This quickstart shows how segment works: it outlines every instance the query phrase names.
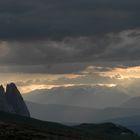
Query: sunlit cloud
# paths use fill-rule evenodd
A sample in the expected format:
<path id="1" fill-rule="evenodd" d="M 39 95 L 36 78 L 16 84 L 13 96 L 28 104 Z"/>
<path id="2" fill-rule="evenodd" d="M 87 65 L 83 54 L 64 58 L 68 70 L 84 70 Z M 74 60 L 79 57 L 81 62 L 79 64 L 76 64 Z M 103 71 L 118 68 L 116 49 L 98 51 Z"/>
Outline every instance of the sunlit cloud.
<path id="1" fill-rule="evenodd" d="M 29 85 L 27 86 L 20 86 L 19 88 L 20 90 L 23 94 L 26 93 L 36 90 L 45 89 L 50 89 L 56 87 L 60 87 L 56 85 Z"/>
<path id="2" fill-rule="evenodd" d="M 92 65 L 87 66 L 85 69 L 78 73 L 64 74 L 35 74 L 15 73 L 8 73 L 0 74 L 1 79 L 1 84 L 3 84 L 5 85 L 10 82 L 15 82 L 22 93 L 26 93 L 39 89 L 49 89 L 59 87 L 82 86 L 94 86 L 96 85 L 101 86 L 105 86 L 109 88 L 112 88 L 117 86 L 130 87 L 134 83 L 138 84 L 139 82 L 137 81 L 136 83 L 136 79 L 140 79 L 140 66 L 130 67 L 119 66 L 117 67 L 107 67 Z"/>
<path id="3" fill-rule="evenodd" d="M 88 66 L 88 67 L 80 73 L 88 75 L 94 74 L 104 77 L 108 77 L 118 79 L 120 80 L 125 79 L 140 78 L 140 66 L 128 67 L 120 66 L 113 68 L 115 67 L 109 67 L 93 66 Z"/>
<path id="4" fill-rule="evenodd" d="M 104 86 L 112 88 L 110 87 L 116 87 L 118 85 L 114 84 L 96 84 L 99 86 Z"/>
<path id="5" fill-rule="evenodd" d="M 112 70 L 104 72 L 100 72 L 98 73 L 102 76 L 105 76 L 113 78 L 120 79 L 120 80 L 123 79 L 127 79 L 140 78 L 140 66 L 135 66 L 137 67 L 133 67 L 119 68 L 113 68 Z"/>
<path id="6" fill-rule="evenodd" d="M 24 94 L 37 90 L 46 89 L 50 89 L 62 87 L 75 87 L 79 86 L 77 87 L 82 86 L 95 87 L 96 86 L 101 87 L 105 87 L 112 88 L 118 86 L 115 84 L 65 84 L 63 85 L 31 85 L 25 86 L 21 87 L 23 86 L 19 87 L 19 88 L 22 93 L 23 94 Z"/>

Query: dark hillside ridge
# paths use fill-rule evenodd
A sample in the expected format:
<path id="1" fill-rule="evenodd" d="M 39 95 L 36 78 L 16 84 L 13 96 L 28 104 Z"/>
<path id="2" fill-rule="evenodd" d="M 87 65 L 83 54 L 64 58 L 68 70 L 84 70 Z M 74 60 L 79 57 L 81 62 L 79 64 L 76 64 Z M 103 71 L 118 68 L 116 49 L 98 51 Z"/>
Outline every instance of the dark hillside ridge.
<path id="1" fill-rule="evenodd" d="M 5 140 L 9 139 L 12 140 L 50 140 L 48 139 L 54 140 L 58 140 L 56 139 L 63 140 L 110 140 L 108 139 L 115 140 L 139 140 L 140 138 L 139 136 L 134 133 L 130 130 L 124 127 L 116 125 L 112 123 L 96 124 L 83 124 L 76 126 L 69 127 L 58 123 L 49 122 L 41 121 L 27 117 L 1 112 L 0 113 L 0 139 Z"/>

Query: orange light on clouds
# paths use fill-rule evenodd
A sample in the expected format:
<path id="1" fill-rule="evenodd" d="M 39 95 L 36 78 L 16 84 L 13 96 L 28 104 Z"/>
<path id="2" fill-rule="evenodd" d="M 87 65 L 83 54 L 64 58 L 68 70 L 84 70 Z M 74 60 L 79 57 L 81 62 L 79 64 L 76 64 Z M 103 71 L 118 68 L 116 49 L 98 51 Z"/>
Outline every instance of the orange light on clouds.
<path id="1" fill-rule="evenodd" d="M 73 79 L 81 77 L 81 75 L 73 74 L 68 74 L 64 76 L 69 79 Z"/>
<path id="2" fill-rule="evenodd" d="M 127 84 L 134 81 L 133 80 L 133 79 L 140 78 L 140 66 L 130 67 L 119 67 L 113 68 L 109 67 L 91 66 L 89 66 L 84 70 L 80 72 L 77 74 L 18 74 L 20 73 L 14 74 L 0 74 L 1 79 L 4 79 L 0 82 L 5 85 L 10 82 L 13 81 L 16 83 L 22 93 L 26 93 L 30 92 L 34 90 L 41 89 L 49 89 L 57 87 L 61 87 L 80 86 L 94 86 L 96 85 L 101 86 L 105 86 L 110 88 L 119 85 L 123 84 Z M 92 75 L 93 77 L 93 83 L 91 80 L 90 82 L 86 79 L 90 77 L 92 80 Z"/>
<path id="3" fill-rule="evenodd" d="M 21 87 L 19 87 L 19 88 L 21 92 L 21 93 L 25 94 L 35 90 L 48 89 L 57 88 L 62 87 L 66 87 L 81 86 L 91 86 L 92 87 L 97 86 L 106 87 L 110 88 L 118 86 L 115 84 L 65 84 L 63 85 L 32 85 Z"/>
<path id="4" fill-rule="evenodd" d="M 20 90 L 23 94 L 26 93 L 36 90 L 45 89 L 50 89 L 60 87 L 67 87 L 74 86 L 74 84 L 66 84 L 64 85 L 31 85 L 19 87 Z"/>
<path id="5" fill-rule="evenodd" d="M 120 79 L 120 80 L 123 79 L 140 78 L 140 66 L 136 66 L 134 67 L 120 68 L 115 68 L 109 71 L 103 72 L 98 72 L 100 76 L 104 76 L 113 78 Z"/>
<path id="6" fill-rule="evenodd" d="M 35 90 L 46 89 L 50 89 L 54 87 L 58 87 L 54 85 L 27 85 L 29 86 L 25 86 L 19 87 L 19 88 L 22 93 L 27 93 Z"/>

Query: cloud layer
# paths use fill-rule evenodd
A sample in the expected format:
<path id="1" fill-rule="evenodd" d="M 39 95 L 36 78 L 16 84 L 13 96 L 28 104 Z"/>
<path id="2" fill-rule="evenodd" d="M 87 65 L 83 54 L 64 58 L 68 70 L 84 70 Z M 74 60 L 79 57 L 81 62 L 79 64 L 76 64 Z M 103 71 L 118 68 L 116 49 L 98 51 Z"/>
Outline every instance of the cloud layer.
<path id="1" fill-rule="evenodd" d="M 72 36 L 70 37 L 79 36 L 91 36 L 97 34 L 103 34 L 109 32 L 120 31 L 135 28 L 139 28 L 140 22 L 140 0 L 119 0 L 115 1 L 109 0 L 70 0 L 72 1 L 66 0 L 30 0 L 26 1 L 20 0 L 6 0 L 4 1 L 0 0 L 0 38 L 3 39 L 17 40 L 19 39 L 24 40 L 48 38 L 61 39 L 67 36 Z"/>
<path id="2" fill-rule="evenodd" d="M 35 73 L 53 73 L 57 74 L 72 73 L 77 73 L 90 65 L 110 66 L 113 67 L 120 65 L 128 66 L 139 65 L 140 58 L 139 54 L 140 50 L 139 43 L 140 45 L 140 32 L 139 28 L 140 22 L 140 0 L 119 0 L 115 1 L 109 0 L 70 0 L 30 0 L 26 1 L 18 0 L 8 0 L 2 1 L 0 0 L 0 72 L 12 72 Z"/>
<path id="3" fill-rule="evenodd" d="M 140 2 L 139 0 L 119 0 L 115 1 L 111 0 L 27 0 L 3 0 L 5 1 L 0 0 L 0 72 L 1 82 L 4 83 L 14 81 L 24 91 L 28 91 L 41 88 L 49 88 L 57 86 L 66 86 L 70 85 L 77 86 L 81 84 L 84 85 L 94 85 L 98 84 L 107 86 L 117 85 L 129 87 L 133 86 L 131 89 L 137 88 L 139 82 L 140 76 L 139 72 L 140 56 Z"/>
<path id="4" fill-rule="evenodd" d="M 84 69 L 90 65 L 104 66 L 105 67 L 110 66 L 108 67 L 126 66 L 124 67 L 130 66 L 139 65 L 140 59 L 140 46 L 139 48 L 140 40 L 140 30 L 128 30 L 117 33 L 113 33 L 107 34 L 103 36 L 98 37 L 89 37 L 65 38 L 60 41 L 53 40 L 31 41 L 0 41 L 0 63 L 1 67 L 0 72 L 13 72 L 38 73 L 62 73 L 60 74 L 67 73 L 76 73 Z"/>

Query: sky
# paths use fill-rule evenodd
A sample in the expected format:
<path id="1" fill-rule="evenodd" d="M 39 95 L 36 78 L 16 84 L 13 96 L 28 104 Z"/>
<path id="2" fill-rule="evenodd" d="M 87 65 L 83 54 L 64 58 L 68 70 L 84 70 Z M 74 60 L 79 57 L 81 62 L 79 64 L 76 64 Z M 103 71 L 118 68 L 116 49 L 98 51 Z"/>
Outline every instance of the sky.
<path id="1" fill-rule="evenodd" d="M 27 93 L 33 90 L 46 88 L 50 88 L 62 86 L 92 85 L 109 86 L 107 87 L 121 86 L 132 89 L 138 89 L 140 80 L 140 4 L 140 0 L 119 0 L 115 1 L 111 0 L 38 0 L 3 0 L 5 1 L 0 0 L 0 79 L 2 85 L 11 82 L 15 82 L 23 93 Z"/>

